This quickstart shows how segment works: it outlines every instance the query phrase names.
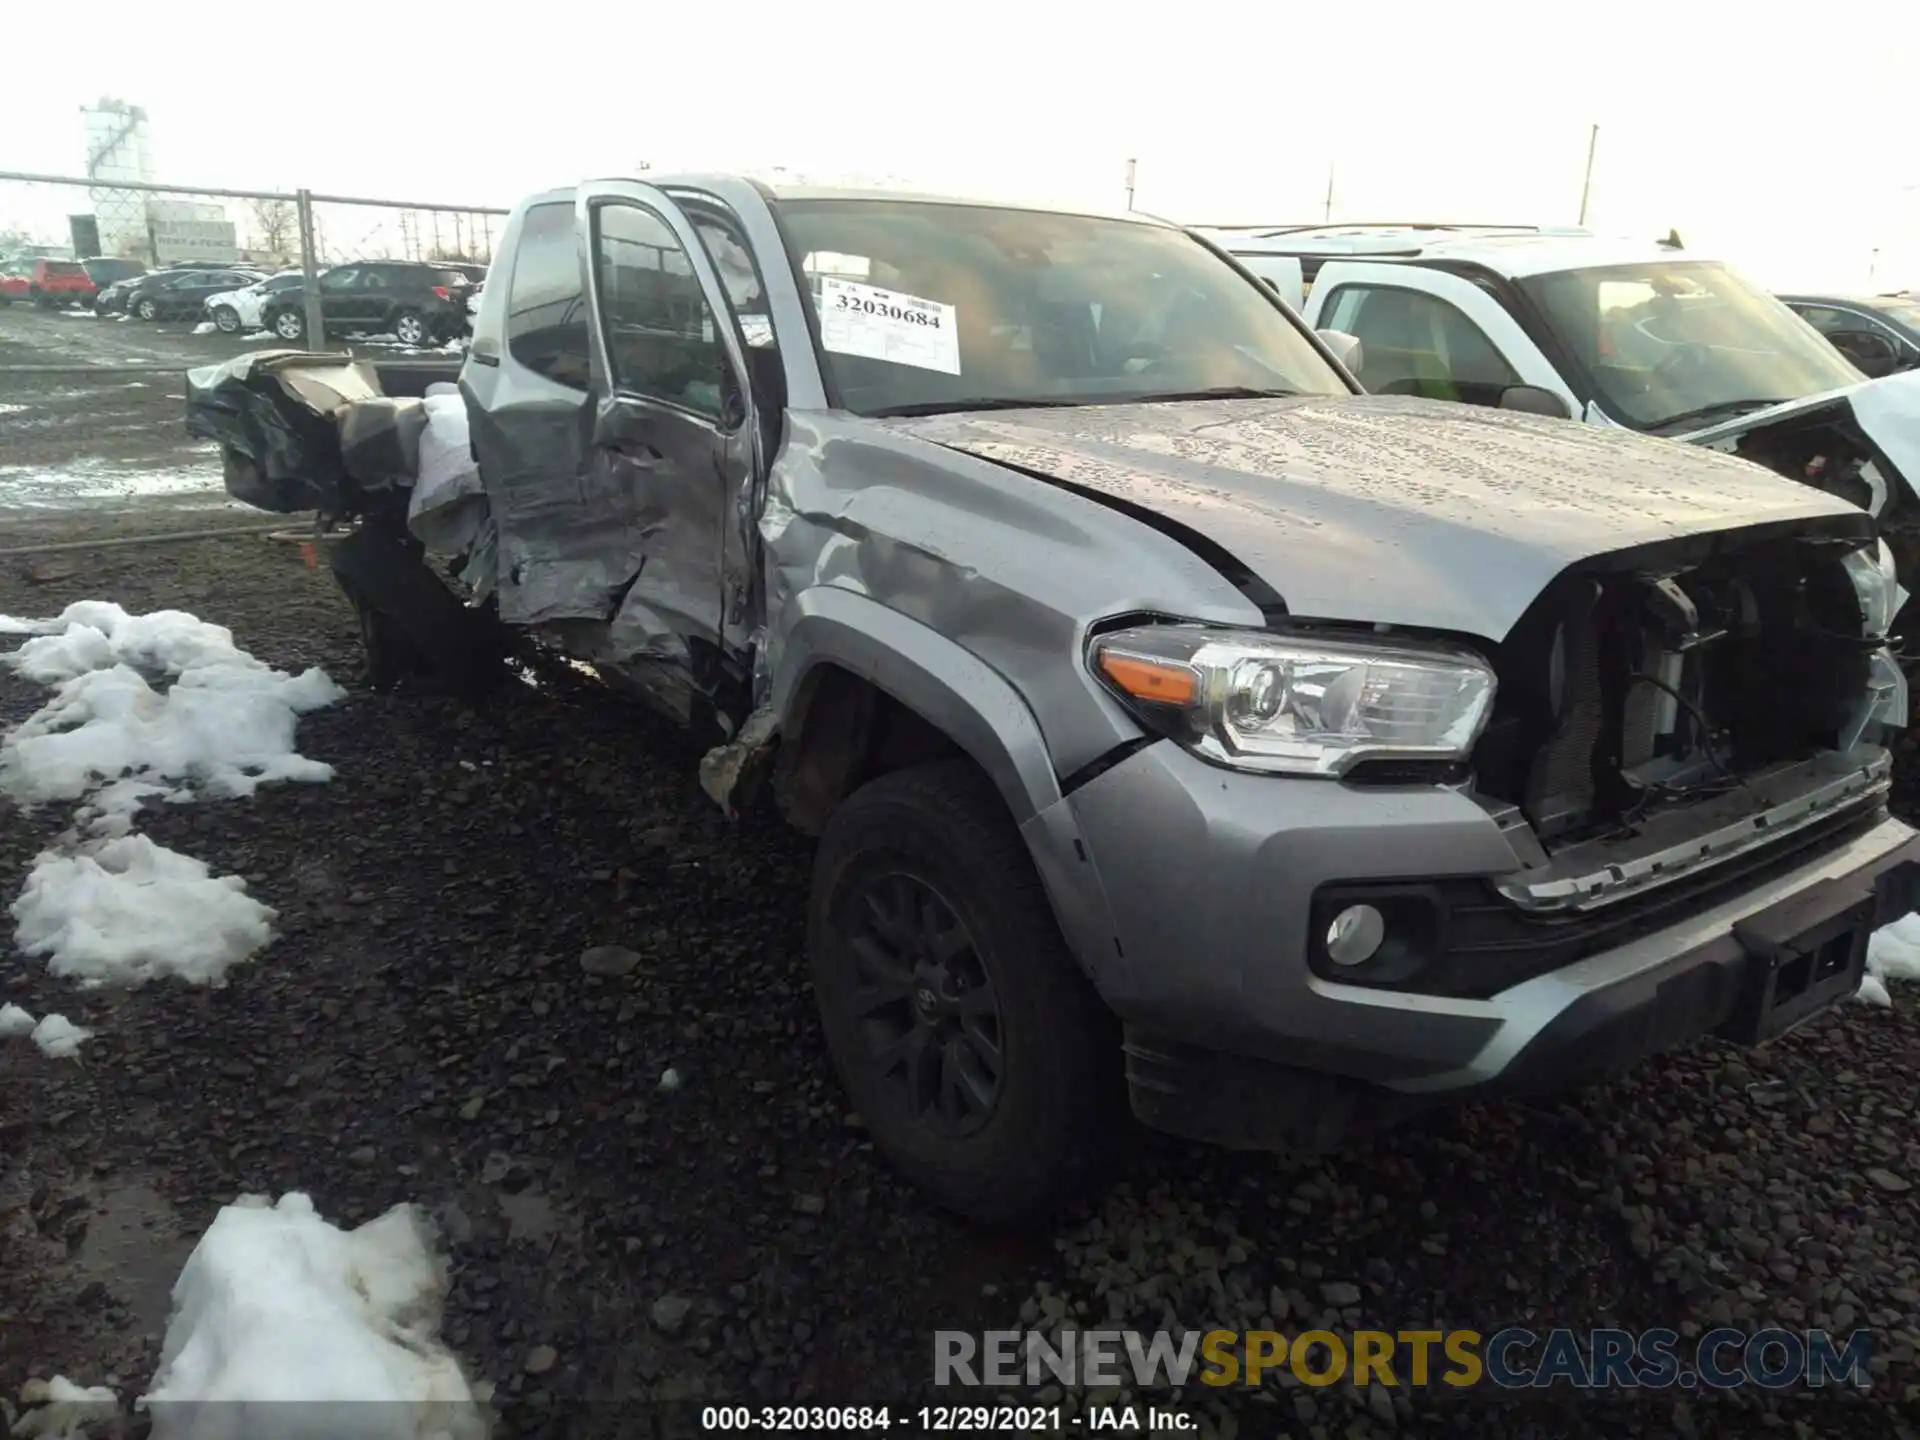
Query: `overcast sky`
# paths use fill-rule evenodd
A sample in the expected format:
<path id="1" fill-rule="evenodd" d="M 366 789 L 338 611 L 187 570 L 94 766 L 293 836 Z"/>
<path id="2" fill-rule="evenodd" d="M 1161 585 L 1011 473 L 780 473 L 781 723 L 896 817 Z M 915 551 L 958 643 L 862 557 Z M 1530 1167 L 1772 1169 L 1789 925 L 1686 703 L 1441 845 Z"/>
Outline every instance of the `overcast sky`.
<path id="1" fill-rule="evenodd" d="M 149 6 L 88 5 L 85 52 L 42 65 L 15 54 L 0 81 L 0 169 L 76 174 L 84 161 L 79 107 L 107 94 L 147 108 L 159 176 L 169 181 L 507 205 L 530 189 L 636 168 L 785 167 L 826 177 L 896 178 L 926 188 L 1121 208 L 1127 159 L 1138 160 L 1137 207 L 1191 222 L 1317 220 L 1333 170 L 1333 217 L 1571 223 L 1577 218 L 1590 125 L 1600 125 L 1588 224 L 1649 239 L 1676 227 L 1691 249 L 1712 249 L 1777 288 L 1865 287 L 1888 288 L 1920 284 L 1920 3 L 1864 0 L 1738 5 L 1691 0 L 1455 5 L 1067 5 L 1054 0 L 975 0 L 962 8 L 844 0 L 833 3 L 515 5 L 501 14 L 396 0 L 359 19 L 357 7 L 217 7 L 199 24 L 173 24 Z M 20 205 L 0 184 L 0 221 Z M 208 38 L 237 25 L 248 38 Z"/>

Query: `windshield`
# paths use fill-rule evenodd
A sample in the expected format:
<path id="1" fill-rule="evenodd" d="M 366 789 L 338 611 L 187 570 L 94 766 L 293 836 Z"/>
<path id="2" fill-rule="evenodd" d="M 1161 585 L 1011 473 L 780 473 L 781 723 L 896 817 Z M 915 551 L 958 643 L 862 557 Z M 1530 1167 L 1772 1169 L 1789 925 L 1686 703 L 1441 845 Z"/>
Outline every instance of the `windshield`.
<path id="1" fill-rule="evenodd" d="M 1907 329 L 1920 335 L 1920 301 L 1898 298 L 1882 298 L 1872 301 L 1872 308 Z"/>
<path id="2" fill-rule="evenodd" d="M 1782 303 L 1717 263 L 1676 261 L 1559 272 L 1519 281 L 1612 417 L 1642 430 L 1666 430 L 1730 417 L 1742 409 L 1799 398 L 1855 384 L 1863 378 L 1828 342 Z"/>
<path id="3" fill-rule="evenodd" d="M 823 368 L 844 407 L 865 414 L 976 408 L 982 405 L 1111 403 L 1211 393 L 1346 394 L 1349 389 L 1272 297 L 1186 234 L 1159 226 L 1095 217 L 916 201 L 786 201 L 779 209 L 795 264 L 804 274 L 820 323 Z"/>

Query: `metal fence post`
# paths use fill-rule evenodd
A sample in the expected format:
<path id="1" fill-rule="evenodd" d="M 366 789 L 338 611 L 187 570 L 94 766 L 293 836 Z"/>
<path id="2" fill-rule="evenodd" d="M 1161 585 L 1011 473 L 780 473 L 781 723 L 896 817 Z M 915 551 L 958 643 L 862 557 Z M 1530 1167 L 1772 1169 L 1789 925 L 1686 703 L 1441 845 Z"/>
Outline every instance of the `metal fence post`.
<path id="1" fill-rule="evenodd" d="M 303 280 L 306 348 L 310 351 L 325 350 L 326 342 L 323 311 L 318 285 L 319 261 L 311 192 L 303 188 L 296 192 L 296 199 Z"/>

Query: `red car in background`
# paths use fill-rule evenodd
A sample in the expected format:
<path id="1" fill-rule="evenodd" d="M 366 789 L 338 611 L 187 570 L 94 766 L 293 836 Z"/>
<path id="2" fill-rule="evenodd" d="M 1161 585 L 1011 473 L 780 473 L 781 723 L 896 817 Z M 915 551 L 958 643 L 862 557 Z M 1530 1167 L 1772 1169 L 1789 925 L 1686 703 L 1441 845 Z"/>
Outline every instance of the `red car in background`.
<path id="1" fill-rule="evenodd" d="M 30 300 L 43 308 L 91 303 L 96 291 L 95 283 L 80 262 L 45 258 L 21 258 L 0 268 L 0 303 L 9 304 L 16 300 Z"/>

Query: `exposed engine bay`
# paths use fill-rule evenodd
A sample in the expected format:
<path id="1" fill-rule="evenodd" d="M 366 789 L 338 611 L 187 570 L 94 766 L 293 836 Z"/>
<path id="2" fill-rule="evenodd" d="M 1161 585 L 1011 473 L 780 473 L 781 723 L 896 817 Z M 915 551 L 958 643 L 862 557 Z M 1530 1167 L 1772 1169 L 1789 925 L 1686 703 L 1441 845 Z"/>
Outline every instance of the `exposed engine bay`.
<path id="1" fill-rule="evenodd" d="M 1892 422 L 1883 416 L 1878 437 L 1864 424 L 1850 399 L 1837 399 L 1727 437 L 1712 445 L 1872 513 L 1895 555 L 1901 577 L 1920 575 L 1920 498 L 1915 495 L 1913 483 L 1884 447 L 1902 438 L 1890 429 Z"/>
<path id="2" fill-rule="evenodd" d="M 1900 683 L 1886 652 L 1884 602 L 1860 571 L 1859 541 L 1801 533 L 1688 555 L 1632 554 L 1564 575 L 1527 611 L 1496 656 L 1500 701 L 1472 757 L 1480 792 L 1517 808 L 1542 849 L 1539 862 L 1576 847 L 1593 859 L 1648 835 L 1672 839 L 1753 816 L 1762 829 L 1785 818 L 1779 807 L 1808 799 L 1831 806 L 1874 789 L 1870 772 L 1885 760 L 1874 721 L 1884 689 Z"/>
<path id="3" fill-rule="evenodd" d="M 1808 484 L 1876 514 L 1886 508 L 1889 485 L 1869 443 L 1853 424 L 1841 425 L 1820 416 L 1797 424 L 1784 423 L 1741 438 L 1732 452 L 1784 476 Z"/>

